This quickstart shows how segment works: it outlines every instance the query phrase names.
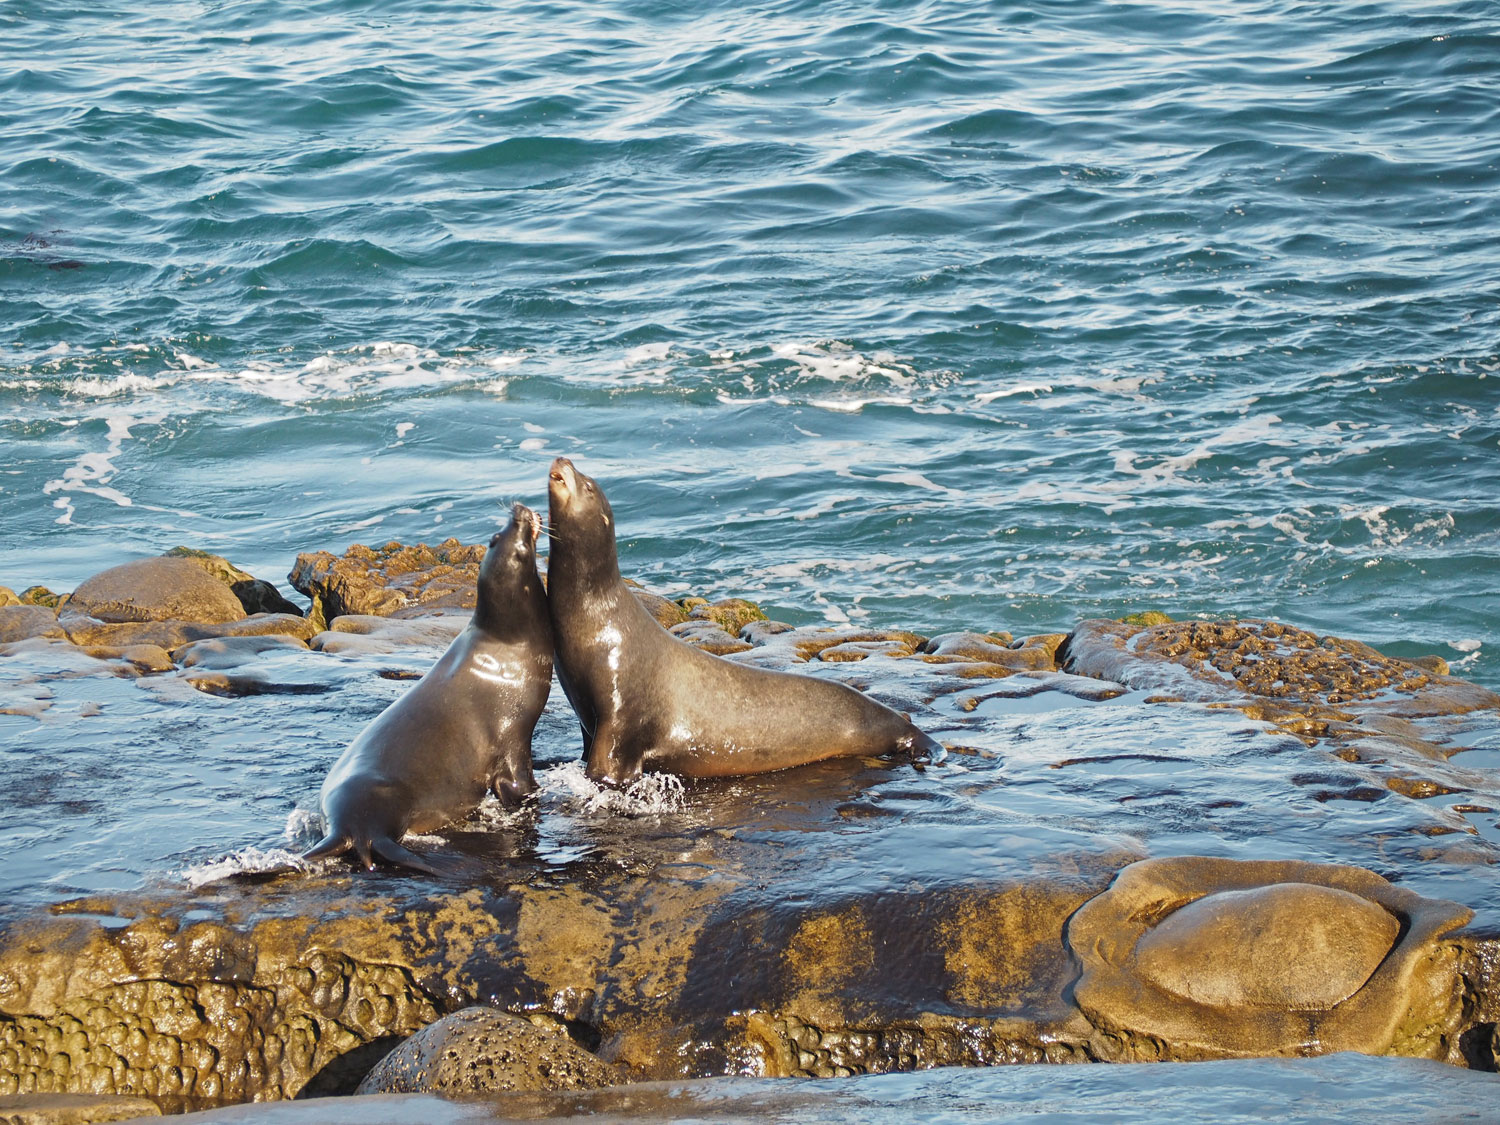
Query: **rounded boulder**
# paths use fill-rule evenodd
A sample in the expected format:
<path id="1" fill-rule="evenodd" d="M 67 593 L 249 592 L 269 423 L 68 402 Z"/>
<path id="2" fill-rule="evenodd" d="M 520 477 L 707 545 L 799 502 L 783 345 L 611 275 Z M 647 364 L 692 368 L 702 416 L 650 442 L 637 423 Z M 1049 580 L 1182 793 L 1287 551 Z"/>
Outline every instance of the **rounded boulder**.
<path id="1" fill-rule="evenodd" d="M 106 623 L 181 621 L 209 624 L 223 624 L 242 620 L 247 616 L 243 606 L 230 587 L 212 577 L 200 566 L 187 558 L 155 557 L 124 564 L 96 574 L 80 585 L 66 601 L 63 612 L 84 615 Z"/>

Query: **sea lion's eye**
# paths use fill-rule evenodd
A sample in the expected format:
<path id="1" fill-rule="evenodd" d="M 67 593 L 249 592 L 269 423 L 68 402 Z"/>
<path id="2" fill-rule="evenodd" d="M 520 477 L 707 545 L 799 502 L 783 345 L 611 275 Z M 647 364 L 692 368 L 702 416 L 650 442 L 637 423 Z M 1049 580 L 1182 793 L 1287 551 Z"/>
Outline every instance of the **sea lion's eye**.
<path id="1" fill-rule="evenodd" d="M 559 472 L 554 472 L 550 474 L 551 480 L 556 481 L 560 483 L 563 482 L 563 475 Z"/>
<path id="2" fill-rule="evenodd" d="M 584 486 L 586 491 L 590 493 L 594 492 L 594 485 L 590 482 L 585 481 Z"/>

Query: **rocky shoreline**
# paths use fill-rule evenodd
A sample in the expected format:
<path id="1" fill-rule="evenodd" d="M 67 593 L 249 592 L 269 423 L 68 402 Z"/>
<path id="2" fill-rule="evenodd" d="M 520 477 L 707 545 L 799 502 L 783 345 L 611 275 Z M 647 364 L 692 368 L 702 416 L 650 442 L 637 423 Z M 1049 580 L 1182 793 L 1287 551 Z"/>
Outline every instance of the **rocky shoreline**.
<path id="1" fill-rule="evenodd" d="M 1500 718 L 1500 695 L 1450 676 L 1442 659 L 1396 660 L 1361 644 L 1266 621 L 1089 620 L 1060 635 L 792 627 L 741 599 L 673 601 L 640 589 L 637 596 L 674 635 L 723 656 L 845 678 L 925 718 L 960 770 L 947 782 L 859 763 L 799 769 L 794 794 L 783 779 L 709 790 L 696 824 L 598 826 L 589 857 L 560 864 L 538 860 L 519 821 L 504 852 L 473 863 L 470 879 L 369 878 L 336 866 L 227 880 L 192 891 L 72 899 L 12 920 L 0 933 L 0 1095 L 15 1120 L 98 1120 L 354 1090 L 401 1040 L 430 1028 L 365 1089 L 450 1091 L 591 1088 L 626 1082 L 736 1074 L 827 1077 L 1016 1062 L 1184 1060 L 1355 1048 L 1495 1070 L 1500 1003 L 1500 914 L 1489 904 L 1379 889 L 1424 863 L 1488 872 L 1500 854 L 1465 817 L 1495 813 L 1500 785 L 1493 771 L 1463 764 L 1475 724 Z M 1368 837 L 1349 819 L 1350 848 L 1380 873 L 1332 864 L 1247 868 L 1228 858 L 1193 860 L 1166 881 L 1177 888 L 1153 907 L 1131 907 L 1137 953 L 1110 951 L 1109 897 L 1125 886 L 1167 885 L 1149 852 L 1109 834 L 1036 844 L 1021 868 L 964 868 L 934 856 L 928 873 L 883 886 L 861 867 L 931 842 L 951 820 L 960 863 L 970 829 L 950 790 L 982 803 L 1042 779 L 1083 777 L 1110 760 L 1081 739 L 1077 755 L 1002 767 L 1011 730 L 984 731 L 990 717 L 1042 701 L 1097 708 L 1126 701 L 1168 716 L 1243 715 L 1283 783 L 1350 818 L 1387 800 L 1395 820 Z M 37 588 L 0 592 L 0 659 L 70 645 L 113 676 L 180 676 L 201 692 L 232 698 L 302 690 L 264 671 L 267 654 L 309 648 L 332 655 L 441 645 L 464 625 L 483 548 L 448 543 L 300 554 L 290 576 L 310 611 L 219 557 L 183 549 L 99 574 L 65 598 Z M 1260 960 L 1214 946 L 1204 956 L 1229 962 L 1209 999 L 1184 997 L 1170 970 L 1213 934 L 1173 935 L 1163 921 L 1199 898 L 1231 906 L 1247 890 L 1301 917 L 1300 893 L 1344 920 L 1312 949 L 1302 928 L 1259 935 Z M 1159 754 L 1229 809 L 1243 796 L 1174 748 Z M 1398 960 L 1380 918 L 1409 935 L 1433 918 L 1396 979 L 1374 968 Z M 1226 1013 L 1273 1011 L 1248 1040 L 1207 1034 Z M 48 1096 L 101 1098 L 70 1116 Z M 1316 993 L 1341 968 L 1350 983 L 1344 995 Z M 45 694 L 7 712 L 44 716 Z M 1140 952 L 1168 944 L 1165 971 Z M 1268 985 L 1268 963 L 1296 968 Z M 1087 916 L 1096 930 L 1082 938 L 1071 920 Z M 1109 989 L 1082 983 L 1108 968 Z"/>

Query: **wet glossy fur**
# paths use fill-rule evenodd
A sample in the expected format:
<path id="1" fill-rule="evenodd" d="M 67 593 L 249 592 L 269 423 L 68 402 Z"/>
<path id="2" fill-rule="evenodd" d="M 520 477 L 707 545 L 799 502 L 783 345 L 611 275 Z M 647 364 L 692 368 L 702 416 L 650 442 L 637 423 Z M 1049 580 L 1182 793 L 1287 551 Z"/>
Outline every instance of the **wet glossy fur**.
<path id="1" fill-rule="evenodd" d="M 491 540 L 480 571 L 476 611 L 469 626 L 456 638 L 434 667 L 414 686 L 373 721 L 342 754 L 323 784 L 321 800 L 328 823 L 328 835 L 305 854 L 310 859 L 354 850 L 365 867 L 373 867 L 373 858 L 430 872 L 432 865 L 398 843 L 406 832 L 427 832 L 468 815 L 490 790 L 507 805 L 515 805 L 535 789 L 531 757 L 531 735 L 551 689 L 552 645 L 545 595 L 535 567 L 537 521 L 532 511 L 517 503 L 510 524 Z"/>
<path id="2" fill-rule="evenodd" d="M 846 685 L 797 674 L 771 671 L 728 661 L 689 646 L 664 630 L 623 584 L 618 571 L 613 513 L 598 484 L 561 458 L 554 462 L 549 481 L 549 600 L 559 678 L 581 722 L 588 776 L 605 784 L 625 784 L 649 770 L 699 777 L 749 774 L 786 768 L 832 757 L 900 753 L 941 756 L 942 748 L 903 716 Z"/>

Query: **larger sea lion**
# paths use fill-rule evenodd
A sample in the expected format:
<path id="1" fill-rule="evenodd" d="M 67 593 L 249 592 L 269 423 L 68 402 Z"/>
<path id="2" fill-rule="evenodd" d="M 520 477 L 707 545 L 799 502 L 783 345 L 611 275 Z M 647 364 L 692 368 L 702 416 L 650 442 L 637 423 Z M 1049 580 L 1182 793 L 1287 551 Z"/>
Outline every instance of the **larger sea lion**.
<path id="1" fill-rule="evenodd" d="M 551 689 L 552 644 L 546 598 L 536 567 L 537 515 L 518 503 L 506 528 L 491 539 L 479 572 L 476 608 L 471 622 L 424 677 L 364 729 L 333 766 L 322 787 L 321 803 L 328 822 L 327 835 L 304 854 L 308 859 L 354 851 L 368 869 L 374 858 L 432 873 L 433 866 L 398 843 L 405 833 L 428 831 L 462 818 L 479 805 L 487 790 L 512 807 L 537 788 L 532 771 L 531 735 Z"/>
<path id="2" fill-rule="evenodd" d="M 902 715 L 845 684 L 739 664 L 701 651 L 671 636 L 638 602 L 619 574 L 613 512 L 597 483 L 561 457 L 552 464 L 549 482 L 549 602 L 559 678 L 582 726 L 587 774 L 597 782 L 620 786 L 651 770 L 695 777 L 742 775 L 777 770 L 834 757 L 900 753 L 941 758 L 944 749 Z"/>

